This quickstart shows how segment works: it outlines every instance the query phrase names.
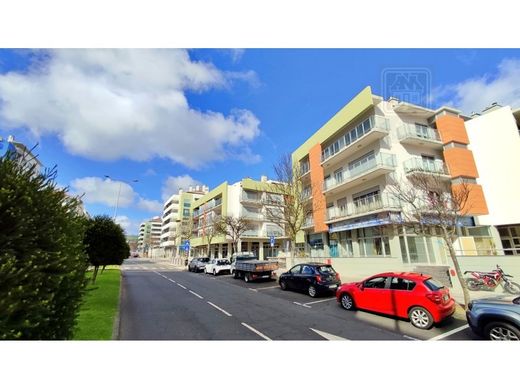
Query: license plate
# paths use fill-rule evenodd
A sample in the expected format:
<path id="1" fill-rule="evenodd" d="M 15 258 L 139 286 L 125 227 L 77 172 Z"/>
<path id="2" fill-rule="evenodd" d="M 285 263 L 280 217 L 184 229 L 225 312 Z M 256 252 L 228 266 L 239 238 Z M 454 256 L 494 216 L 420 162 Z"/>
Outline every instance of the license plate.
<path id="1" fill-rule="evenodd" d="M 337 286 L 335 283 L 334 285 L 330 285 L 329 288 L 332 289 L 337 287 Z"/>
<path id="2" fill-rule="evenodd" d="M 450 299 L 449 298 L 448 295 L 444 295 L 443 297 L 443 301 L 446 302 Z"/>

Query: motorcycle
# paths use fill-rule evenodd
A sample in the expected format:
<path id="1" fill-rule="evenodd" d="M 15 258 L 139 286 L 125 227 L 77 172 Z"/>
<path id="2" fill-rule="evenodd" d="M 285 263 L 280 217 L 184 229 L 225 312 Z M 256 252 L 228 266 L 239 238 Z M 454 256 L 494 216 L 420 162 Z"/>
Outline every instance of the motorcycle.
<path id="1" fill-rule="evenodd" d="M 511 278 L 514 276 L 505 274 L 498 264 L 497 268 L 491 272 L 469 271 L 465 271 L 464 274 L 470 274 L 473 276 L 465 279 L 466 284 L 469 290 L 474 291 L 483 290 L 494 291 L 498 285 L 502 285 L 503 289 L 510 294 L 520 294 L 520 284 L 511 281 L 507 278 Z"/>

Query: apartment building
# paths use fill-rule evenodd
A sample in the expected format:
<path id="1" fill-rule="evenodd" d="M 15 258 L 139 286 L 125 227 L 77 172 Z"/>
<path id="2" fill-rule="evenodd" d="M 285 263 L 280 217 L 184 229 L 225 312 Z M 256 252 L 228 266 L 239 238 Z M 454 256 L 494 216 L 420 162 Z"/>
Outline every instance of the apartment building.
<path id="1" fill-rule="evenodd" d="M 267 220 L 265 206 L 265 200 L 268 195 L 270 200 L 283 201 L 281 196 L 267 192 L 270 181 L 264 175 L 259 182 L 248 178 L 233 184 L 223 183 L 211 191 L 193 204 L 193 237 L 191 241 L 194 256 L 209 256 L 213 258 L 225 258 L 231 256 L 232 246 L 227 237 L 222 235 L 212 238 L 209 253 L 207 249 L 212 223 L 217 220 L 227 216 L 247 218 L 250 228 L 242 235 L 239 245 L 239 251 L 245 251 L 254 252 L 259 259 L 278 256 L 285 247 L 284 232 L 279 226 Z M 275 237 L 274 247 L 270 243 L 270 237 Z"/>
<path id="2" fill-rule="evenodd" d="M 11 158 L 17 161 L 21 165 L 28 169 L 35 167 L 34 168 L 35 175 L 41 172 L 42 164 L 29 148 L 27 148 L 24 144 L 15 141 L 14 137 L 11 135 L 6 139 L 0 138 L 0 158 L 1 158 L 9 154 Z"/>
<path id="3" fill-rule="evenodd" d="M 198 186 L 190 186 L 187 191 L 180 189 L 177 194 L 174 194 L 168 198 L 164 204 L 164 209 L 162 218 L 162 222 L 160 242 L 161 256 L 169 258 L 180 256 L 180 247 L 183 234 L 182 233 L 183 229 L 188 229 L 191 216 L 191 208 L 193 203 L 203 197 L 210 190 L 205 186 L 202 185 Z"/>
<path id="4" fill-rule="evenodd" d="M 145 255 L 150 256 L 153 248 L 159 245 L 161 233 L 162 220 L 160 216 L 156 216 L 149 220 L 141 223 L 138 236 L 138 250 L 141 254 Z"/>
<path id="5" fill-rule="evenodd" d="M 460 236 L 455 246 L 463 255 L 479 251 L 494 251 L 493 235 L 488 228 L 476 226 L 476 218 L 487 215 L 488 209 L 482 186 L 478 181 L 479 175 L 464 122 L 469 119 L 453 108 L 443 107 L 436 110 L 418 106 L 392 98 L 386 101 L 382 98 L 373 94 L 370 87 L 366 87 L 292 154 L 293 164 L 299 164 L 303 172 L 309 201 L 312 206 L 312 217 L 306 219 L 304 244 L 307 252 L 312 256 L 335 257 L 397 257 L 405 264 L 423 263 L 437 265 L 447 264 L 447 255 L 442 239 L 418 235 L 400 225 L 402 206 L 389 192 L 390 179 L 403 180 L 418 170 L 437 173 L 455 186 L 463 180 L 470 183 L 471 193 L 471 206 L 459 229 Z"/>
<path id="6" fill-rule="evenodd" d="M 479 173 L 479 181 L 482 185 L 489 211 L 489 214 L 477 217 L 477 224 L 491 227 L 499 253 L 507 255 L 520 255 L 520 182 L 517 177 L 520 166 L 520 108 L 514 109 L 508 106 L 500 106 L 496 102 L 481 112 L 472 114 L 470 119 L 465 122 L 467 130 L 471 149 L 475 157 L 476 166 Z"/>

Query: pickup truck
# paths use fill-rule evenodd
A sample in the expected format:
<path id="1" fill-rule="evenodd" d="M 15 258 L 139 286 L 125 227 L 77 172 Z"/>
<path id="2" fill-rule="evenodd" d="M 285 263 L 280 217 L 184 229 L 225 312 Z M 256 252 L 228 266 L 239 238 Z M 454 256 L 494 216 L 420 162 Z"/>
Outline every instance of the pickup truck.
<path id="1" fill-rule="evenodd" d="M 234 254 L 231 259 L 231 267 L 230 272 L 234 279 L 243 278 L 247 283 L 253 280 L 262 279 L 272 279 L 274 275 L 272 273 L 278 269 L 278 262 L 270 260 L 265 261 L 261 261 L 251 252 L 243 252 Z"/>

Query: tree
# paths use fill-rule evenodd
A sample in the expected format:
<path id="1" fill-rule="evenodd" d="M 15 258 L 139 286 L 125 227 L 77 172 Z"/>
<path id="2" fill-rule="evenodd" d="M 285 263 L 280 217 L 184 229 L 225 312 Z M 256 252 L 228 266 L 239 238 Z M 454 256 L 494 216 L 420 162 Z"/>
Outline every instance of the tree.
<path id="1" fill-rule="evenodd" d="M 188 218 L 190 219 L 182 220 L 180 227 L 180 231 L 179 236 L 181 240 L 181 246 L 184 241 L 188 240 L 190 241 L 193 236 L 194 225 L 193 220 L 192 218 Z M 189 256 L 189 252 L 188 254 L 187 258 Z"/>
<path id="2" fill-rule="evenodd" d="M 84 241 L 90 264 L 95 267 L 91 283 L 95 283 L 98 271 L 100 266 L 113 265 L 121 265 L 124 260 L 130 256 L 130 249 L 126 241 L 124 231 L 120 225 L 115 223 L 113 219 L 106 215 L 102 215 L 89 219 Z"/>
<path id="3" fill-rule="evenodd" d="M 207 246 L 207 253 L 208 257 L 212 257 L 210 255 L 210 250 L 211 244 L 214 238 L 222 234 L 222 230 L 220 227 L 221 224 L 220 217 L 215 217 L 217 218 L 212 218 L 208 221 L 204 227 L 203 232 L 203 236 L 206 240 Z"/>
<path id="4" fill-rule="evenodd" d="M 77 213 L 80 202 L 78 198 L 67 195 L 67 189 L 57 187 L 56 181 L 57 171 L 55 167 L 40 174 L 33 167 L 28 169 L 9 158 L 0 159 L 0 339 L 51 340 L 68 339 L 72 337 L 80 304 L 86 285 L 85 274 L 88 264 L 83 242 L 85 227 L 85 218 Z"/>
<path id="5" fill-rule="evenodd" d="M 233 252 L 234 253 L 238 252 L 238 244 L 244 232 L 251 229 L 252 227 L 248 220 L 243 217 L 238 217 L 226 216 L 220 219 L 220 223 L 216 227 L 216 231 L 218 234 L 222 234 L 229 238 L 232 244 Z"/>
<path id="6" fill-rule="evenodd" d="M 465 216 L 471 208 L 471 188 L 465 180 L 458 184 L 453 184 L 442 174 L 428 171 L 416 170 L 413 174 L 409 175 L 407 180 L 391 180 L 389 190 L 400 202 L 402 206 L 403 225 L 414 229 L 417 234 L 428 236 L 440 236 L 444 241 L 454 265 L 458 279 L 462 287 L 466 308 L 471 300 L 457 257 L 454 247 L 454 243 L 457 238 L 457 227 L 460 223 L 460 219 Z"/>
<path id="7" fill-rule="evenodd" d="M 268 183 L 266 196 L 262 202 L 265 210 L 266 219 L 280 227 L 284 231 L 290 242 L 290 255 L 292 258 L 295 248 L 297 235 L 302 229 L 306 219 L 312 215 L 314 207 L 314 212 L 320 212 L 323 208 L 318 196 L 313 196 L 322 190 L 305 185 L 303 178 L 304 174 L 298 163 L 294 165 L 290 154 L 284 154 L 273 167 L 276 175 L 276 180 Z M 309 200 L 313 198 L 312 202 Z"/>

